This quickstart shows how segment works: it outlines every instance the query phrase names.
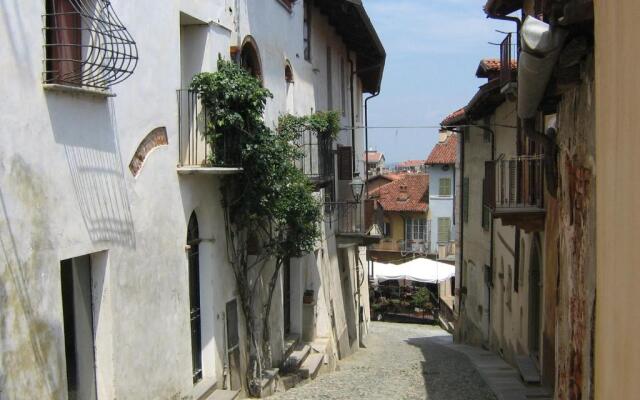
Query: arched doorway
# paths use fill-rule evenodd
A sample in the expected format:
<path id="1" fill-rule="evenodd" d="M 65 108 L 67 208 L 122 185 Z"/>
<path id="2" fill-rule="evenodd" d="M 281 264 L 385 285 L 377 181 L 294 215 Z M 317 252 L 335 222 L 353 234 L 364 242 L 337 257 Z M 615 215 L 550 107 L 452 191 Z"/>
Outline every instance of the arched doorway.
<path id="1" fill-rule="evenodd" d="M 240 64 L 247 72 L 261 81 L 262 81 L 262 71 L 259 53 L 257 45 L 252 37 L 248 36 L 245 40 L 243 44 L 241 49 L 240 60 Z"/>
<path id="2" fill-rule="evenodd" d="M 531 356 L 539 362 L 541 331 L 541 295 L 542 291 L 541 254 L 541 248 L 539 235 L 535 234 L 531 245 L 529 269 L 529 349 Z"/>
<path id="3" fill-rule="evenodd" d="M 201 310 L 200 299 L 200 282 L 199 259 L 199 231 L 197 217 L 194 210 L 189 219 L 187 236 L 189 284 L 190 317 L 191 339 L 192 363 L 193 382 L 194 384 L 202 380 L 203 375 L 202 364 L 202 343 L 201 339 L 202 335 Z"/>

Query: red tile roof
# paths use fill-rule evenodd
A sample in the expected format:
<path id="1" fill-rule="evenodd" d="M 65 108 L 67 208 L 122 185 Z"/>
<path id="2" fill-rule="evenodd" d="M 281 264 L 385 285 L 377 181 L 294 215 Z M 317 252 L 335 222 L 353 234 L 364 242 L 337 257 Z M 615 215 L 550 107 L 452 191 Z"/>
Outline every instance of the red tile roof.
<path id="1" fill-rule="evenodd" d="M 426 164 L 430 165 L 441 164 L 453 164 L 457 161 L 458 143 L 458 139 L 457 134 L 452 134 L 443 142 L 437 143 L 434 147 L 427 159 Z"/>
<path id="2" fill-rule="evenodd" d="M 368 151 L 370 152 L 365 152 L 365 160 L 366 158 L 366 153 L 368 153 L 368 162 L 372 163 L 376 163 L 380 161 L 384 156 L 383 153 L 375 151 Z"/>
<path id="3" fill-rule="evenodd" d="M 500 59 L 482 59 L 477 69 L 476 74 L 477 78 L 492 78 L 496 76 L 500 73 L 501 65 Z M 511 70 L 516 72 L 518 67 L 517 60 L 511 60 Z"/>
<path id="4" fill-rule="evenodd" d="M 423 165 L 425 162 L 425 160 L 406 160 L 408 161 L 401 162 L 397 164 L 397 167 L 411 167 Z"/>
<path id="5" fill-rule="evenodd" d="M 398 179 L 378 188 L 370 193 L 371 197 L 377 200 L 385 211 L 410 212 L 426 212 L 428 209 L 428 196 L 429 178 L 427 174 L 404 174 Z"/>
<path id="6" fill-rule="evenodd" d="M 441 123 L 442 126 L 446 126 L 449 125 L 454 124 L 464 117 L 466 112 L 465 108 L 464 107 L 448 115 Z"/>

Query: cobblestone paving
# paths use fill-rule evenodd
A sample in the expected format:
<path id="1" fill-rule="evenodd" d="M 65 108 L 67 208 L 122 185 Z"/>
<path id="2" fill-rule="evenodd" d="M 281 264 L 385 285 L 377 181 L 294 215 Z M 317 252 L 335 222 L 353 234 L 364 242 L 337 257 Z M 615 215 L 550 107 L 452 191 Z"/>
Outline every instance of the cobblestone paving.
<path id="1" fill-rule="evenodd" d="M 439 344 L 449 336 L 446 332 L 436 327 L 393 323 L 373 322 L 367 342 L 367 349 L 361 349 L 355 354 L 340 362 L 338 371 L 321 375 L 315 380 L 269 398 L 276 400 L 356 399 L 404 400 L 415 399 L 444 400 L 495 400 L 495 397 L 465 356 Z"/>

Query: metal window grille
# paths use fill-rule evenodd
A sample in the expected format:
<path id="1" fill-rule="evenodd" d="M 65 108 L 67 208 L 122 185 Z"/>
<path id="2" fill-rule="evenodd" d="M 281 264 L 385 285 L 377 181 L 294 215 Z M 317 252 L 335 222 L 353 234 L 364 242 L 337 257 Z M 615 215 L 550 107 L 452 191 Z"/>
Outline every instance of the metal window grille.
<path id="1" fill-rule="evenodd" d="M 44 19 L 45 53 L 43 78 L 44 84 L 59 84 L 95 88 L 104 90 L 127 79 L 134 71 L 137 65 L 138 53 L 135 41 L 115 13 L 109 0 L 47 0 Z"/>

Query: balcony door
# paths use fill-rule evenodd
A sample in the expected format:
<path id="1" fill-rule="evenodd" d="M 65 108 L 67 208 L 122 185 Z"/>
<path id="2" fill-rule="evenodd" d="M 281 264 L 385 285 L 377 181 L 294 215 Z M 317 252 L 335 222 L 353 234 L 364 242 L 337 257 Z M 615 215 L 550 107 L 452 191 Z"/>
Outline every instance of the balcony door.
<path id="1" fill-rule="evenodd" d="M 190 312 L 191 343 L 192 359 L 192 375 L 194 384 L 202 380 L 203 375 L 202 364 L 202 328 L 201 317 L 200 294 L 199 248 L 199 234 L 198 223 L 195 212 L 191 216 L 189 221 L 187 238 L 188 252 L 189 288 Z"/>

